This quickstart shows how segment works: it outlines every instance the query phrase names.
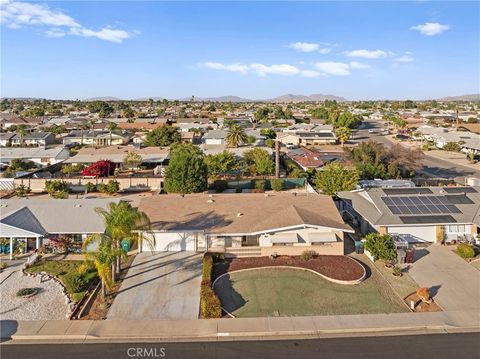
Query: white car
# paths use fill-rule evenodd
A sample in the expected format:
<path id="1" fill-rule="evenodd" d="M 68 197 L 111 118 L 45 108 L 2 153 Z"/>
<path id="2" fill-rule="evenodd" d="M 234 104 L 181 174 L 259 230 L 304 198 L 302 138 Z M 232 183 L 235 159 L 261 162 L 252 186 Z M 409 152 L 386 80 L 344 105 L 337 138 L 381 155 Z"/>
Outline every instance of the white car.
<path id="1" fill-rule="evenodd" d="M 297 147 L 295 144 L 291 143 L 287 143 L 286 146 L 287 149 L 296 149 Z"/>
<path id="2" fill-rule="evenodd" d="M 373 129 L 369 129 L 368 132 L 371 134 L 373 134 L 377 132 Z"/>

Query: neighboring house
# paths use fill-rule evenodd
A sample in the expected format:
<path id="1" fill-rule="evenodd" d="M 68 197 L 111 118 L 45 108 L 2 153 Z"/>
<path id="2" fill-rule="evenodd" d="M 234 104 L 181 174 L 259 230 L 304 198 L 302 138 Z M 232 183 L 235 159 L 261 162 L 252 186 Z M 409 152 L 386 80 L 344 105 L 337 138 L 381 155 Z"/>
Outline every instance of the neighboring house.
<path id="1" fill-rule="evenodd" d="M 414 188 L 376 188 L 364 189 L 348 192 L 339 192 L 340 208 L 344 215 L 351 218 L 364 234 L 374 232 L 396 234 L 404 237 L 411 242 L 435 242 L 448 241 L 463 236 L 469 237 L 476 236 L 480 222 L 480 187 L 418 187 Z"/>
<path id="2" fill-rule="evenodd" d="M 98 130 L 90 131 L 75 130 L 66 135 L 63 139 L 63 144 L 80 144 L 98 146 L 123 145 L 129 142 L 129 138 L 127 135 L 123 135 L 115 133 L 110 134 L 109 131 Z"/>
<path id="3" fill-rule="evenodd" d="M 56 147 L 49 148 L 33 147 L 10 147 L 1 149 L 1 155 L 0 159 L 3 164 L 9 165 L 13 159 L 20 159 L 24 161 L 30 161 L 35 163 L 39 167 L 44 167 L 56 164 L 64 161 L 69 158 L 69 150 L 60 145 Z"/>
<path id="4" fill-rule="evenodd" d="M 11 141 L 13 137 L 15 137 L 16 134 L 15 133 L 7 132 L 2 132 L 4 133 L 0 133 L 0 146 L 3 147 L 11 146 Z"/>
<path id="5" fill-rule="evenodd" d="M 304 194 L 276 193 L 274 194 L 198 194 L 181 196 L 177 195 L 162 195 L 142 199 L 138 208 L 149 216 L 152 224 L 152 230 L 141 234 L 155 238 L 154 251 L 202 251 L 223 252 L 228 255 L 265 256 L 275 254 L 298 255 L 307 250 L 312 250 L 320 254 L 337 255 L 344 255 L 344 232 L 353 233 L 352 229 L 344 223 L 331 197 L 317 194 Z M 152 250 L 144 240 L 140 248 L 144 251 Z"/>
<path id="6" fill-rule="evenodd" d="M 200 138 L 196 133 L 192 131 L 193 132 L 181 132 L 181 136 L 182 142 L 197 144 L 200 142 Z"/>
<path id="7" fill-rule="evenodd" d="M 127 146 L 111 146 L 99 148 L 85 147 L 81 148 L 76 155 L 68 159 L 65 163 L 80 164 L 88 165 L 101 160 L 108 160 L 118 164 L 122 164 L 125 157 L 129 152 L 134 152 L 140 155 L 143 161 L 142 163 L 156 165 L 160 165 L 165 164 L 168 160 L 170 152 L 169 148 L 155 147 L 146 147 L 140 148 L 136 146 L 129 145 Z"/>
<path id="8" fill-rule="evenodd" d="M 2 237 L 10 240 L 10 258 L 12 258 L 12 251 L 17 241 L 26 243 L 25 252 L 37 249 L 61 235 L 67 235 L 77 244 L 77 248 L 81 248 L 81 244 L 90 234 L 103 233 L 106 229 L 102 218 L 94 209 L 99 208 L 107 209 L 108 203 L 119 201 L 112 199 L 65 199 L 61 200 L 41 199 L 4 199 L 1 204 L 0 231 Z"/>
<path id="9" fill-rule="evenodd" d="M 287 156 L 305 171 L 308 169 L 316 169 L 321 167 L 325 164 L 319 156 L 319 154 L 306 148 L 303 147 L 287 152 Z"/>
<path id="10" fill-rule="evenodd" d="M 337 139 L 336 135 L 332 132 L 300 132 L 290 133 L 281 133 L 277 134 L 278 141 L 284 144 L 293 144 L 299 146 L 303 145 L 304 146 L 318 145 L 335 144 L 337 143 Z"/>
<path id="11" fill-rule="evenodd" d="M 2 116 L 5 117 L 0 120 L 0 128 L 3 129 L 8 129 L 12 127 L 12 126 L 16 126 L 23 125 L 29 127 L 34 127 L 39 125 L 43 123 L 43 119 L 42 117 L 34 118 L 25 118 L 13 116 Z"/>
<path id="12" fill-rule="evenodd" d="M 266 136 L 263 136 L 261 133 L 261 129 L 247 129 L 245 132 L 246 135 L 250 137 L 251 136 L 255 138 L 255 143 L 254 141 L 253 145 L 258 146 L 264 146 L 265 144 Z"/>
<path id="13" fill-rule="evenodd" d="M 182 132 L 190 132 L 196 130 L 200 131 L 204 133 L 210 130 L 214 130 L 218 129 L 218 124 L 216 123 L 179 123 L 181 124 L 176 123 L 178 124 L 173 124 L 173 126 L 178 128 Z"/>
<path id="14" fill-rule="evenodd" d="M 360 180 L 359 184 L 361 188 L 397 188 L 412 187 L 416 187 L 415 183 L 409 180 L 401 180 L 391 179 L 387 180 L 376 179 L 372 180 Z"/>
<path id="15" fill-rule="evenodd" d="M 204 135 L 202 139 L 204 144 L 209 145 L 222 145 L 226 143 L 225 140 L 227 135 L 227 131 L 223 130 L 210 130 Z"/>
<path id="16" fill-rule="evenodd" d="M 11 138 L 11 146 L 35 146 L 44 147 L 55 143 L 55 135 L 51 133 L 47 132 L 31 132 L 24 135 L 23 140 L 20 135 L 16 134 L 15 136 Z"/>
<path id="17" fill-rule="evenodd" d="M 480 135 L 475 133 L 450 130 L 446 128 L 440 127 L 434 127 L 425 125 L 418 128 L 418 132 L 420 132 L 425 140 L 434 142 L 435 145 L 439 148 L 443 148 L 447 142 L 454 142 L 459 143 L 461 148 L 462 152 L 468 152 L 472 151 L 475 153 L 480 153 Z"/>

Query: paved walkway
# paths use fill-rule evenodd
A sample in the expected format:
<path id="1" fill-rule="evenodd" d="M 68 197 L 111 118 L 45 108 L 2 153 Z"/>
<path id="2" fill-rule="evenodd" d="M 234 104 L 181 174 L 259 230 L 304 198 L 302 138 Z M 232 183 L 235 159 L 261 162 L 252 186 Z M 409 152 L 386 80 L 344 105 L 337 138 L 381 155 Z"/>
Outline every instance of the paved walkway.
<path id="1" fill-rule="evenodd" d="M 446 311 L 469 310 L 480 312 L 480 272 L 453 252 L 451 247 L 436 245 L 432 245 L 425 249 L 429 252 L 413 264 L 409 272 L 413 279 L 421 286 L 433 288 L 432 293 L 436 302 Z"/>
<path id="2" fill-rule="evenodd" d="M 153 254 L 149 253 L 139 253 L 134 260 L 123 282 L 119 292 L 108 312 L 107 319 L 147 319 L 198 319 L 202 263 L 202 255 L 191 252 L 159 252 Z"/>

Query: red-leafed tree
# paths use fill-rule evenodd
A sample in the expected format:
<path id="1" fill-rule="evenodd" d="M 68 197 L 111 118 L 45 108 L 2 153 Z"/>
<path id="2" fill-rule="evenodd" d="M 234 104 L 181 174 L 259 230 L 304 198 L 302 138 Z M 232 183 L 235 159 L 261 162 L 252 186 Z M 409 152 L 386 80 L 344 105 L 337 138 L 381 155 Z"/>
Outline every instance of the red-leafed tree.
<path id="1" fill-rule="evenodd" d="M 112 161 L 104 160 L 100 160 L 102 161 L 98 161 L 87 167 L 82 170 L 82 176 L 106 177 L 114 174 L 115 166 L 115 165 Z"/>

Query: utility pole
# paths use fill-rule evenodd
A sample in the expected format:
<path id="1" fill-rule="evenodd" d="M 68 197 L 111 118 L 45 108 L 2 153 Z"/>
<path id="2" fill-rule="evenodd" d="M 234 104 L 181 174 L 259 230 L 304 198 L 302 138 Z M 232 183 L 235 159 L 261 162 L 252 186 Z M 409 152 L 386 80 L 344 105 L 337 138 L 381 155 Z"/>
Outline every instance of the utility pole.
<path id="1" fill-rule="evenodd" d="M 279 178 L 280 176 L 280 171 L 279 154 L 279 143 L 278 139 L 275 139 L 275 174 L 276 178 Z"/>

